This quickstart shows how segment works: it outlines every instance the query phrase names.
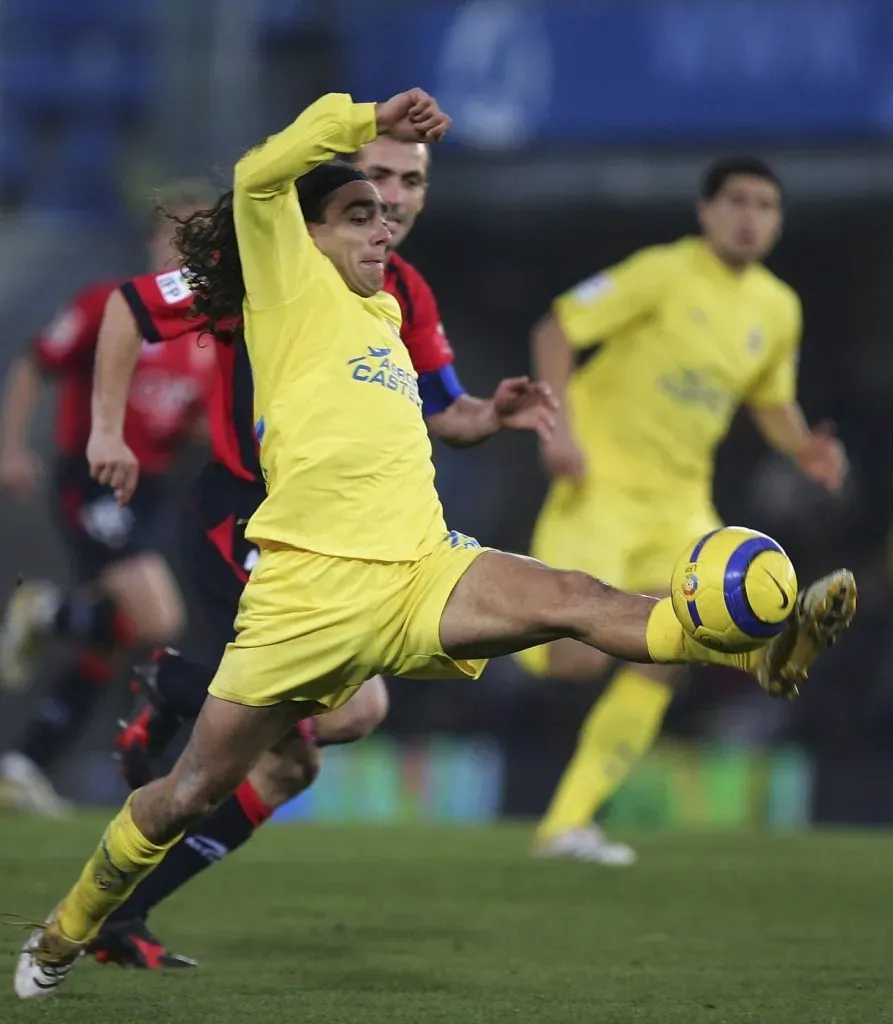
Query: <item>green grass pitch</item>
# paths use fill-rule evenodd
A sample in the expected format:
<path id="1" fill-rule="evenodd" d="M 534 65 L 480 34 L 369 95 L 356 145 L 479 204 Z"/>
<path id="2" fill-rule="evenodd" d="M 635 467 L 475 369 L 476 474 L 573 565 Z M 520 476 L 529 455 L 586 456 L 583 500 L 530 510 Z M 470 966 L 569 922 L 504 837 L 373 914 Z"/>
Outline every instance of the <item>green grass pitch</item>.
<path id="1" fill-rule="evenodd" d="M 11 992 L 13 958 L 22 934 L 9 926 L 0 930 L 0 949 L 6 980 L 0 981 L 0 1022 L 34 1021 L 61 1024 L 280 1024 L 492 1024 L 511 1021 L 541 1024 L 882 1024 L 893 1019 L 893 837 L 853 832 L 782 837 L 650 834 L 639 838 L 641 863 L 631 871 L 532 861 L 526 855 L 529 830 L 515 826 L 484 828 L 289 825 L 269 828 L 229 862 L 212 870 L 157 912 L 153 924 L 171 947 L 200 959 L 200 969 L 173 973 L 135 972 L 83 961 L 56 997 L 44 1003 L 19 1004 Z M 69 885 L 100 831 L 102 818 L 88 816 L 63 825 L 0 817 L 0 910 L 41 917 Z"/>

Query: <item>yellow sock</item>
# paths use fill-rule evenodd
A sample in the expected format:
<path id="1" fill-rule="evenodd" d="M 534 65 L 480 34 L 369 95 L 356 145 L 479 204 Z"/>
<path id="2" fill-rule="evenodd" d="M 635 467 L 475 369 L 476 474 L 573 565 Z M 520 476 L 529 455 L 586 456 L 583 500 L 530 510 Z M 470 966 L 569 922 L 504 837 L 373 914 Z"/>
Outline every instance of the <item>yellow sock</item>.
<path id="1" fill-rule="evenodd" d="M 733 654 L 712 650 L 702 645 L 686 633 L 676 617 L 669 598 L 664 598 L 655 605 L 646 626 L 646 642 L 652 661 L 659 664 L 696 663 L 719 664 L 749 671 L 760 651 Z"/>
<path id="2" fill-rule="evenodd" d="M 127 898 L 136 886 L 163 858 L 168 850 L 181 837 L 161 846 L 155 845 L 146 839 L 134 822 L 131 813 L 132 795 L 107 828 L 99 845 L 87 863 L 78 881 L 64 899 L 58 925 L 64 936 L 77 942 L 85 941 L 93 935 L 111 912 Z"/>
<path id="3" fill-rule="evenodd" d="M 581 729 L 576 750 L 564 773 L 547 811 L 537 831 L 537 838 L 542 840 L 570 829 L 589 825 L 598 810 L 619 787 L 633 766 L 655 741 L 672 696 L 672 687 L 646 678 L 632 666 L 620 669 L 605 692 L 591 709 Z"/>

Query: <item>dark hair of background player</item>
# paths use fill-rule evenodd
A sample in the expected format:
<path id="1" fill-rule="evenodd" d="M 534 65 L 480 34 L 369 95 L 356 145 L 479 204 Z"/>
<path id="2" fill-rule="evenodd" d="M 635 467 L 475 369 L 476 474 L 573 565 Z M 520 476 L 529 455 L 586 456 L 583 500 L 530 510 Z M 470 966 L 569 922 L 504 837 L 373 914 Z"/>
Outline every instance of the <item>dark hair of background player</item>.
<path id="1" fill-rule="evenodd" d="M 730 177 L 741 175 L 760 178 L 772 182 L 781 192 L 782 188 L 780 179 L 768 164 L 760 158 L 747 155 L 739 155 L 721 158 L 710 165 L 704 174 L 701 183 L 700 194 L 702 198 L 709 201 L 715 198 L 722 189 Z"/>
<path id="2" fill-rule="evenodd" d="M 241 318 L 245 289 L 233 215 L 233 191 L 228 189 L 210 208 L 201 210 L 183 219 L 174 218 L 177 224 L 174 245 L 181 258 L 185 273 L 195 296 L 194 309 L 196 316 L 206 318 L 208 332 L 220 341 L 231 343 L 242 339 Z M 332 161 L 313 169 L 296 181 L 302 213 L 307 223 L 321 223 L 334 192 L 349 181 L 368 180 L 367 175 L 345 161 Z"/>

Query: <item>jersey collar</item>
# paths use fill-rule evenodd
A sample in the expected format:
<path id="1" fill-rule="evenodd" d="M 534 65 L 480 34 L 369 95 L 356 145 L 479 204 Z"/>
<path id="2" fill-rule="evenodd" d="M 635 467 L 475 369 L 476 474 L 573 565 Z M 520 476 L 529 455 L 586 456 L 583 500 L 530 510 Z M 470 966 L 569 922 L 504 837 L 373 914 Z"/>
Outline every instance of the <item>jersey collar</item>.
<path id="1" fill-rule="evenodd" d="M 690 247 L 698 269 L 704 274 L 716 282 L 734 285 L 742 283 L 749 278 L 753 269 L 752 263 L 742 271 L 738 272 L 732 269 L 717 256 L 712 249 L 702 237 L 695 236 L 690 239 Z"/>

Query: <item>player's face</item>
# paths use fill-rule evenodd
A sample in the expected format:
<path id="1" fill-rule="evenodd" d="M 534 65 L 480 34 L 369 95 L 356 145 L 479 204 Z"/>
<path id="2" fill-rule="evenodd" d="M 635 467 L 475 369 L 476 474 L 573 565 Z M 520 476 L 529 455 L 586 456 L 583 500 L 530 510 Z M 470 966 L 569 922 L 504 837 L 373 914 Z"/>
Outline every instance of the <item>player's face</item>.
<path id="1" fill-rule="evenodd" d="M 327 206 L 323 223 L 308 225 L 317 247 L 331 260 L 352 291 L 363 296 L 371 296 L 383 288 L 387 249 L 391 234 L 385 219 L 384 205 L 375 187 L 368 181 L 352 181 L 338 188 Z"/>
<path id="2" fill-rule="evenodd" d="M 190 206 L 180 206 L 167 211 L 169 216 L 159 217 L 157 221 L 149 243 L 149 251 L 150 269 L 155 272 L 179 266 L 180 258 L 173 242 L 178 220 L 182 220 L 197 212 L 200 207 Z"/>
<path id="3" fill-rule="evenodd" d="M 392 235 L 388 250 L 397 249 L 408 235 L 424 205 L 427 192 L 429 155 L 428 147 L 420 143 L 403 142 L 383 137 L 363 147 L 356 156 L 357 166 L 374 182 L 387 208 L 386 216 Z"/>
<path id="4" fill-rule="evenodd" d="M 765 258 L 776 244 L 782 225 L 781 197 L 779 189 L 774 183 L 755 176 L 742 174 L 730 176 L 713 199 L 700 201 L 699 218 L 706 239 L 720 258 L 732 265 L 741 265 Z"/>

